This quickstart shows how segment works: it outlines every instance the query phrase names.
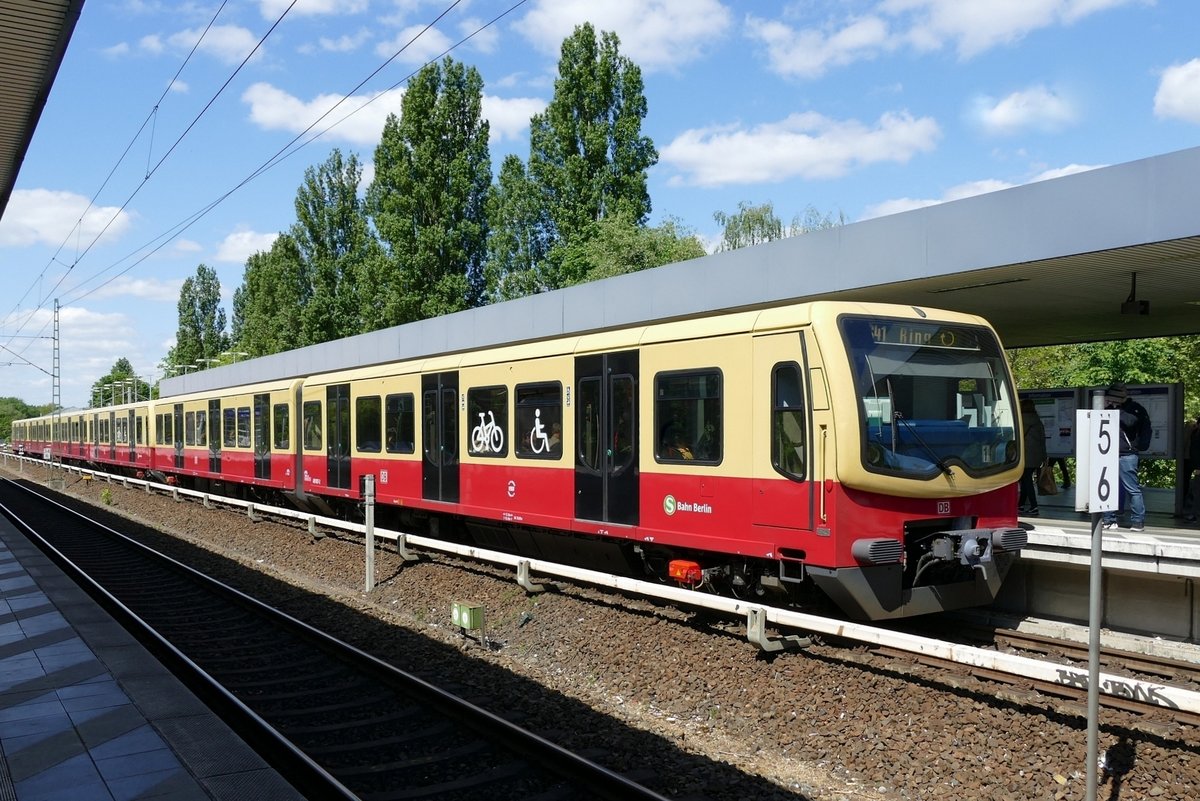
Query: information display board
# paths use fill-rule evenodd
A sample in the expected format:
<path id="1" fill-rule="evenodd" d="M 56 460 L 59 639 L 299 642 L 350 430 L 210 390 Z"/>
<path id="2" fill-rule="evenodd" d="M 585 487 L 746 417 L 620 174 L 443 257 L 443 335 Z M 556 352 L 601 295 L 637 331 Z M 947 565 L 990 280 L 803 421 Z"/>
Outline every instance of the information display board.
<path id="1" fill-rule="evenodd" d="M 1046 431 L 1046 450 L 1049 457 L 1070 457 L 1076 455 L 1076 411 L 1092 409 L 1092 392 L 1105 390 L 1107 385 L 1081 388 L 1057 388 L 1020 391 L 1020 399 L 1032 399 Z M 1146 409 L 1152 422 L 1153 434 L 1149 448 L 1140 454 L 1144 458 L 1182 459 L 1184 455 L 1180 452 L 1183 420 L 1183 396 L 1181 384 L 1128 384 L 1127 390 L 1130 397 Z"/>
<path id="2" fill-rule="evenodd" d="M 1020 392 L 1020 399 L 1032 399 L 1046 434 L 1046 452 L 1049 457 L 1070 457 L 1076 455 L 1076 411 L 1079 407 L 1077 390 L 1072 388 Z"/>

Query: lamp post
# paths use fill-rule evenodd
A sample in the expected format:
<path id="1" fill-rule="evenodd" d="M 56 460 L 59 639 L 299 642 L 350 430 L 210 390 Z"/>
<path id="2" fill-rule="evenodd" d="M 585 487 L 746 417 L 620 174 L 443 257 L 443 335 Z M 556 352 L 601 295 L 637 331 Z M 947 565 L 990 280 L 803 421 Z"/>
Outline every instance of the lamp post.
<path id="1" fill-rule="evenodd" d="M 231 351 L 221 352 L 220 357 L 227 357 L 232 362 L 237 361 L 248 356 L 248 353 L 240 351 Z"/>

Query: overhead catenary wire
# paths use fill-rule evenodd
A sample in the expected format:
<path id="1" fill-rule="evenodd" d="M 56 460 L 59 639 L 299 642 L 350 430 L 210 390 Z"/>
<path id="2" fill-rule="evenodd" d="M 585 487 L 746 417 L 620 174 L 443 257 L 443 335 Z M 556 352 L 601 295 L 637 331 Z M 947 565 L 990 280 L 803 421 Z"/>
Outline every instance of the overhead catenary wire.
<path id="1" fill-rule="evenodd" d="M 301 150 L 372 103 L 386 92 L 393 90 L 409 80 L 422 68 L 447 55 L 529 1 L 519 0 L 505 10 L 474 30 L 382 92 L 369 99 L 333 123 L 300 142 L 312 130 L 402 53 L 463 0 L 456 0 L 419 32 L 357 84 L 341 99 L 233 187 L 156 237 L 92 277 L 70 288 L 68 294 L 66 302 L 77 303 L 132 270 L 189 228 L 243 187 Z M 84 292 L 84 286 L 143 250 L 147 251 L 127 266 Z"/>
<path id="2" fill-rule="evenodd" d="M 113 223 L 137 195 L 153 175 L 156 170 L 163 164 L 170 155 L 187 136 L 225 90 L 286 17 L 299 0 L 293 0 L 283 11 L 263 36 L 259 38 L 255 45 L 203 107 L 153 167 L 149 169 L 137 186 L 89 243 L 82 252 L 78 253 L 75 260 L 61 276 L 51 289 L 44 296 L 40 297 L 36 306 L 17 327 L 16 332 L 20 332 L 37 311 L 41 310 L 46 302 L 58 289 L 72 272 L 74 268 L 108 230 Z M 156 105 L 156 109 L 171 86 L 181 73 L 182 66 L 172 80 Z M 199 45 L 199 39 L 188 57 L 189 59 Z M 122 155 L 121 160 L 133 145 L 132 141 Z M 205 30 L 206 34 L 211 28 L 212 22 Z M 96 201 L 94 196 L 88 208 Z M 154 111 L 150 116 L 154 117 Z M 143 130 L 146 123 L 143 122 Z M 118 167 L 114 166 L 113 171 Z M 111 171 L 108 178 L 111 178 Z M 107 177 L 104 184 L 107 184 Z"/>

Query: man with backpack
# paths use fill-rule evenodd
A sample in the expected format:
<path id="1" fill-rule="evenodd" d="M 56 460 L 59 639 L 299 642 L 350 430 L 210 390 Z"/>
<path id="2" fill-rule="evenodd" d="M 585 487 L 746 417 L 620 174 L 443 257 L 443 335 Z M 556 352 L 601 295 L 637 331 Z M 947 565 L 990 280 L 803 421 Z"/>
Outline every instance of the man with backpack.
<path id="1" fill-rule="evenodd" d="M 1144 530 L 1145 514 L 1145 504 L 1138 478 L 1139 453 L 1149 448 L 1153 431 L 1149 414 L 1143 406 L 1129 397 L 1125 383 L 1115 382 L 1106 389 L 1105 408 L 1119 410 L 1119 480 L 1122 496 L 1129 498 L 1130 530 L 1138 533 Z M 1104 512 L 1103 529 L 1111 529 L 1117 527 L 1116 512 Z"/>

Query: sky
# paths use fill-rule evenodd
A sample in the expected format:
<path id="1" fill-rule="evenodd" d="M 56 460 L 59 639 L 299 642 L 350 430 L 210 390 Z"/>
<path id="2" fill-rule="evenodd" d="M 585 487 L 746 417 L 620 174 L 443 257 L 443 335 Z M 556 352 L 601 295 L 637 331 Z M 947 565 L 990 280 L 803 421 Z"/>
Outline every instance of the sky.
<path id="1" fill-rule="evenodd" d="M 671 217 L 713 249 L 722 234 L 713 214 L 769 202 L 785 224 L 811 210 L 849 223 L 1196 146 L 1200 139 L 1200 4 L 1190 0 L 809 0 L 798 2 L 696 0 L 234 0 L 207 2 L 92 0 L 85 5 L 0 223 L 0 380 L 5 394 L 36 404 L 51 402 L 53 307 L 59 302 L 61 401 L 67 407 L 89 406 L 91 385 L 125 357 L 143 379 L 157 380 L 176 334 L 179 289 L 202 263 L 217 272 L 228 317 L 248 259 L 296 221 L 294 201 L 307 169 L 322 164 L 333 148 L 356 154 L 364 166 L 364 190 L 373 172 L 373 157 L 387 114 L 399 114 L 406 80 L 421 65 L 446 54 L 480 71 L 494 172 L 509 153 L 528 159 L 528 120 L 551 100 L 561 42 L 582 22 L 619 35 L 620 51 L 642 69 L 648 109 L 643 128 L 659 152 L 649 175 L 653 226 Z"/>

